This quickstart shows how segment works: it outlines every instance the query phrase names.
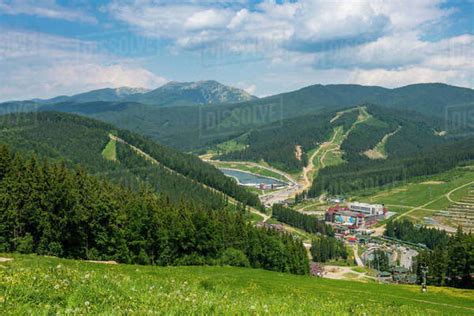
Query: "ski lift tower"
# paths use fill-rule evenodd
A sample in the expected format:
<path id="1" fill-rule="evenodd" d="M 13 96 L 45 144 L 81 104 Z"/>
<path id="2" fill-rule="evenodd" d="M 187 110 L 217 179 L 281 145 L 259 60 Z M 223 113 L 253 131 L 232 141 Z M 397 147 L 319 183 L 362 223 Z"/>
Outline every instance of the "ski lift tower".
<path id="1" fill-rule="evenodd" d="M 423 264 L 421 268 L 422 276 L 422 286 L 421 290 L 423 293 L 427 292 L 427 284 L 426 279 L 428 271 L 428 266 L 425 264 Z"/>

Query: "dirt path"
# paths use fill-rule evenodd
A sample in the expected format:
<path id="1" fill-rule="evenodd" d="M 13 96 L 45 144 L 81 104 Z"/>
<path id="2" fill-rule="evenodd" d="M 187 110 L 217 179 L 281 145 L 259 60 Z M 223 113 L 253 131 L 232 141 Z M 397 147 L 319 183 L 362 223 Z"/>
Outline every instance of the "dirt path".
<path id="1" fill-rule="evenodd" d="M 414 207 L 412 206 L 403 205 L 389 204 L 385 204 L 385 206 L 390 207 L 394 207 L 407 208 L 409 209 Z M 420 208 L 420 210 L 436 212 L 444 211 L 442 210 L 432 209 L 424 208 Z"/>
<path id="2" fill-rule="evenodd" d="M 325 278 L 341 280 L 363 281 L 367 281 L 367 279 L 375 279 L 375 278 L 366 274 L 366 273 L 354 271 L 353 267 L 339 266 L 326 265 L 324 268 L 324 276 Z"/>
<path id="3" fill-rule="evenodd" d="M 109 134 L 109 138 L 116 141 L 128 146 L 139 155 L 149 161 L 153 164 L 159 165 L 161 166 L 170 172 L 179 176 L 186 177 L 178 172 L 162 164 L 154 158 L 145 152 L 138 148 L 128 143 L 124 140 L 112 134 Z M 221 193 L 228 196 L 229 202 L 235 205 L 239 204 L 235 199 L 216 189 L 204 184 L 194 180 L 193 181 L 212 191 Z M 264 222 L 268 220 L 270 216 L 261 212 L 253 207 L 249 207 L 250 212 L 262 217 Z"/>
<path id="4" fill-rule="evenodd" d="M 358 109 L 358 107 L 356 107 L 343 111 L 337 112 L 335 116 L 330 120 L 330 123 L 333 123 L 334 122 L 342 116 L 343 114 L 352 112 Z"/>
<path id="5" fill-rule="evenodd" d="M 312 184 L 312 179 L 310 180 L 309 174 L 313 173 L 320 169 L 320 168 L 316 169 L 314 165 L 314 160 L 318 155 L 321 151 L 334 144 L 335 139 L 338 134 L 337 129 L 329 141 L 325 142 L 319 146 L 319 148 L 309 157 L 308 164 L 307 166 L 303 168 L 303 174 L 302 172 L 303 180 L 303 184 L 300 190 L 300 192 L 304 191 L 310 188 Z M 323 167 L 324 164 L 323 159 L 324 159 L 326 155 L 328 150 L 326 150 L 319 160 L 319 161 Z"/>
<path id="6" fill-rule="evenodd" d="M 385 135 L 384 136 L 381 141 L 374 146 L 375 147 L 364 152 L 364 155 L 368 157 L 370 159 L 387 159 L 387 155 L 385 151 L 385 145 L 390 137 L 394 136 L 395 134 L 399 132 L 402 127 L 398 125 L 398 128 L 394 131 Z"/>
<path id="7" fill-rule="evenodd" d="M 356 243 L 353 247 L 354 257 L 356 262 L 359 267 L 364 267 L 364 264 L 360 257 L 358 253 L 358 246 Z"/>
<path id="8" fill-rule="evenodd" d="M 402 214 L 396 218 L 397 220 L 417 210 L 421 210 L 425 208 L 427 206 L 445 197 L 450 201 L 454 203 L 460 203 L 455 201 L 450 198 L 450 195 L 456 191 L 464 187 L 474 184 L 474 180 L 473 182 L 467 183 L 455 188 L 449 192 L 420 206 L 416 207 L 413 208 L 406 212 Z"/>
<path id="9" fill-rule="evenodd" d="M 297 160 L 301 161 L 302 159 L 302 149 L 300 145 L 296 145 L 295 148 L 295 156 Z"/>
<path id="10" fill-rule="evenodd" d="M 467 203 L 455 201 L 451 198 L 451 194 L 452 194 L 456 191 L 470 185 L 472 185 L 474 184 L 474 180 L 473 182 L 467 183 L 452 190 L 445 195 L 446 197 L 450 202 L 465 205 L 472 205 L 471 203 Z"/>

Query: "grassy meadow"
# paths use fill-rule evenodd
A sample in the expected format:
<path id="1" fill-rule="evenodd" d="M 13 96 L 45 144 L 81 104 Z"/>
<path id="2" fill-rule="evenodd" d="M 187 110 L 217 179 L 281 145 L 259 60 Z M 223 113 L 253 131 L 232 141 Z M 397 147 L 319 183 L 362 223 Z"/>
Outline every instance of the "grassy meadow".
<path id="1" fill-rule="evenodd" d="M 352 200 L 359 200 L 372 203 L 382 203 L 389 206 L 391 210 L 402 212 L 407 211 L 413 208 L 423 206 L 423 209 L 431 210 L 435 211 L 447 208 L 451 203 L 445 195 L 452 191 L 450 198 L 455 201 L 460 199 L 467 194 L 470 186 L 463 186 L 474 181 L 474 168 L 469 167 L 460 167 L 437 175 L 426 177 L 422 177 L 410 180 L 409 182 L 391 186 L 388 188 L 383 188 L 366 192 L 355 196 Z"/>
<path id="2" fill-rule="evenodd" d="M 136 315 L 159 314 L 182 315 L 192 314 L 259 315 L 266 314 L 297 315 L 472 315 L 474 311 L 474 296 L 473 291 L 430 287 L 428 293 L 421 293 L 418 286 L 389 285 L 313 278 L 253 269 L 226 267 L 160 267 L 125 265 L 110 265 L 29 255 L 17 255 L 3 254 L 2 257 L 14 257 L 13 261 L 0 263 L 0 315 L 27 314 L 45 315 L 58 314 L 123 314 Z"/>
<path id="3" fill-rule="evenodd" d="M 105 148 L 103 149 L 102 154 L 102 155 L 106 160 L 115 161 L 117 160 L 116 145 L 116 141 L 112 139 L 107 143 L 107 144 Z"/>

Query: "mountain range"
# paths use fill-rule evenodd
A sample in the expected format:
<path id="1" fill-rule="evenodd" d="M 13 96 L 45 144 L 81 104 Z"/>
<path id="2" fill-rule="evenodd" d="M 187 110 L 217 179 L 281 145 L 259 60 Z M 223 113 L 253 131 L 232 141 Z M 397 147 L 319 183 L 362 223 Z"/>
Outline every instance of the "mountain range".
<path id="1" fill-rule="evenodd" d="M 51 104 L 64 102 L 81 103 L 100 101 L 108 102 L 131 101 L 152 105 L 160 106 L 167 105 L 189 105 L 200 104 L 231 103 L 240 102 L 258 99 L 243 90 L 223 85 L 217 81 L 209 80 L 208 81 L 188 82 L 169 82 L 162 86 L 153 90 L 141 88 L 119 87 L 121 88 L 105 88 L 82 93 L 71 96 L 60 96 L 49 99 L 34 99 L 30 101 L 42 104 Z"/>
<path id="2" fill-rule="evenodd" d="M 155 90 L 139 93 L 129 89 L 104 89 L 89 92 L 70 97 L 59 97 L 48 100 L 36 100 L 0 103 L 0 113 L 39 111 L 57 111 L 84 115 L 114 124 L 119 127 L 137 132 L 163 144 L 182 150 L 191 151 L 201 150 L 265 126 L 280 124 L 283 120 L 334 111 L 368 103 L 394 109 L 409 110 L 446 121 L 448 111 L 463 111 L 465 106 L 474 105 L 474 90 L 437 83 L 418 84 L 392 89 L 374 86 L 348 85 L 313 85 L 294 91 L 258 99 L 238 89 L 225 86 L 215 81 L 202 81 L 191 83 L 181 83 L 171 82 Z"/>

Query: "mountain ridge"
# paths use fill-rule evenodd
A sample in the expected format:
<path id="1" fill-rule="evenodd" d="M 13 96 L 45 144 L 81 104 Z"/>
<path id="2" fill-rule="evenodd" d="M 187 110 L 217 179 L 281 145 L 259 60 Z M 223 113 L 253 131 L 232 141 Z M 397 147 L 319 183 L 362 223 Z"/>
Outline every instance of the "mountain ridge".
<path id="1" fill-rule="evenodd" d="M 248 101 L 257 99 L 258 98 L 241 89 L 225 85 L 213 80 L 204 80 L 192 82 L 183 82 L 171 81 L 161 86 L 154 89 L 150 89 L 135 87 L 125 87 L 96 89 L 68 96 L 66 95 L 57 96 L 49 99 L 43 99 L 37 98 L 29 100 L 19 101 L 12 101 L 17 102 L 31 101 L 41 104 L 51 104 L 63 102 L 85 103 L 90 102 L 103 101 L 107 102 L 130 101 L 139 102 L 152 105 L 177 105 L 229 103 Z"/>
<path id="2" fill-rule="evenodd" d="M 202 104 L 197 106 L 174 94 L 166 102 L 170 105 L 181 105 L 179 106 L 155 106 L 134 101 L 74 103 L 66 102 L 43 105 L 29 101 L 0 104 L 1 113 L 52 110 L 85 115 L 114 124 L 119 127 L 136 131 L 166 145 L 185 150 L 198 150 L 263 126 L 286 119 L 323 113 L 328 110 L 337 110 L 369 103 L 396 109 L 416 111 L 426 116 L 433 116 L 444 120 L 447 109 L 456 111 L 458 104 L 474 105 L 474 90 L 438 83 L 423 83 L 392 89 L 375 86 L 367 86 L 351 84 L 331 85 L 313 85 L 289 92 L 254 100 L 229 104 L 223 103 Z M 200 137 L 203 130 L 201 114 L 209 113 L 219 117 L 220 123 L 227 122 L 233 118 L 234 122 L 223 129 L 217 128 L 205 137 Z M 253 113 L 263 108 L 271 108 L 277 111 L 277 115 L 261 120 L 254 116 L 250 121 L 244 117 L 244 113 Z M 166 89 L 181 84 L 172 82 L 163 88 Z"/>

